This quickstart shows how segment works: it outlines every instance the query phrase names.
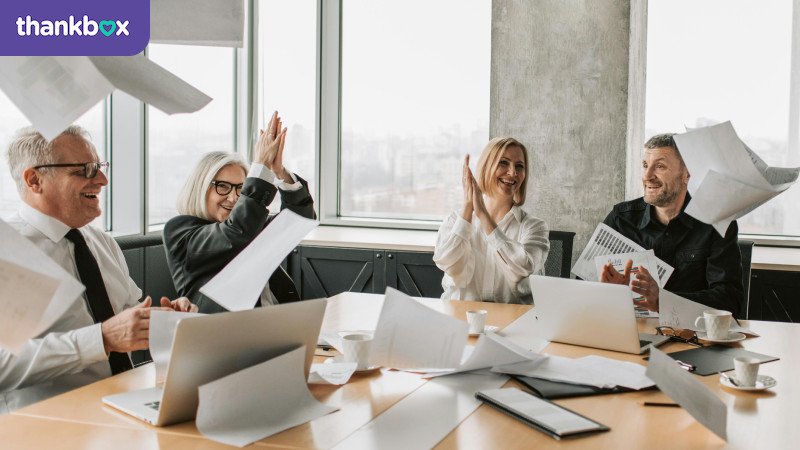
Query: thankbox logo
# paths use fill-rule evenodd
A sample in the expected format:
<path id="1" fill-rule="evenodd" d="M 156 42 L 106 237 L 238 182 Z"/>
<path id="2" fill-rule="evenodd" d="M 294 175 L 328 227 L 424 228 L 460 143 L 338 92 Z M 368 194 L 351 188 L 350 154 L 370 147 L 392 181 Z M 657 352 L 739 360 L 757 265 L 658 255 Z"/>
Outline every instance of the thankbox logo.
<path id="1" fill-rule="evenodd" d="M 21 2 L 6 6 L 0 13 L 0 54 L 20 56 L 46 55 L 50 56 L 71 55 L 132 55 L 140 53 L 148 44 L 150 31 L 149 20 L 149 0 L 110 1 L 106 0 L 30 0 L 25 3 Z"/>
<path id="2" fill-rule="evenodd" d="M 111 36 L 116 29 L 116 35 L 123 34 L 129 36 L 127 29 L 129 23 L 128 19 L 124 22 L 108 20 L 98 22 L 90 19 L 85 14 L 82 20 L 75 21 L 74 16 L 70 16 L 68 20 L 53 21 L 47 20 L 39 21 L 31 19 L 31 15 L 25 18 L 19 17 L 16 22 L 17 26 L 17 32 L 19 36 L 57 36 L 61 35 L 78 36 L 96 36 L 99 30 L 104 36 Z"/>

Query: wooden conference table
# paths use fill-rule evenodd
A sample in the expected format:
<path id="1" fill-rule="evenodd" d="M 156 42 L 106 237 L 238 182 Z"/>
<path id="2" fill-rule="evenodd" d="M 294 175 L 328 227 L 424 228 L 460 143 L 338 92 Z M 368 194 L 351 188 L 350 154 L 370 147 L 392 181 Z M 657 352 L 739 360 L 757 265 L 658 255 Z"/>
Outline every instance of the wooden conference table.
<path id="1" fill-rule="evenodd" d="M 800 324 L 749 321 L 743 324 L 762 336 L 734 344 L 756 352 L 779 356 L 780 360 L 762 365 L 760 373 L 773 376 L 778 385 L 764 392 L 756 393 L 734 391 L 719 384 L 718 376 L 698 377 L 716 393 L 728 406 L 728 444 L 707 430 L 681 408 L 643 407 L 642 402 L 671 402 L 662 392 L 651 391 L 558 400 L 557 403 L 609 426 L 611 431 L 577 439 L 558 441 L 485 405 L 481 406 L 440 442 L 437 448 L 720 448 L 765 449 L 796 448 L 800 443 L 800 365 Z M 154 377 L 149 364 L 133 370 L 32 405 L 0 418 L 0 448 L 169 449 L 205 449 L 232 448 L 204 438 L 192 421 L 161 428 L 148 425 L 102 404 L 100 397 L 150 386 Z M 383 369 L 363 374 L 357 374 L 344 386 L 309 385 L 311 391 L 320 402 L 340 407 L 339 411 L 254 443 L 254 447 L 327 448 L 334 446 L 427 382 L 413 374 Z M 323 326 L 323 330 L 353 330 L 374 329 L 382 304 L 382 295 L 344 293 L 330 299 Z M 488 324 L 504 327 L 529 310 L 529 306 L 434 300 L 424 300 L 430 306 L 465 321 L 466 311 L 478 307 L 488 310 Z M 579 357 L 592 354 L 644 364 L 641 356 L 552 343 L 543 352 L 568 357 Z M 669 342 L 660 348 L 668 353 L 688 348 L 687 344 Z M 640 331 L 654 332 L 657 319 L 640 320 Z M 520 386 L 512 379 L 506 386 Z"/>

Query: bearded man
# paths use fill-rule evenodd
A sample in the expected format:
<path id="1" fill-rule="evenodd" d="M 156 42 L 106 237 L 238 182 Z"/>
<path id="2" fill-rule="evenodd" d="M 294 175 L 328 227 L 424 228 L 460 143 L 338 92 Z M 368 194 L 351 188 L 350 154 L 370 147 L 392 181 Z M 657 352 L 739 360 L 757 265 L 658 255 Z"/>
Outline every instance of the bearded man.
<path id="1" fill-rule="evenodd" d="M 654 250 L 655 255 L 675 269 L 664 289 L 712 308 L 730 311 L 736 317 L 743 316 L 744 294 L 740 253 L 738 246 L 738 224 L 733 220 L 722 238 L 712 227 L 689 216 L 684 211 L 691 199 L 686 187 L 690 176 L 671 133 L 653 136 L 645 145 L 643 160 L 643 197 L 615 205 L 604 223 L 645 248 Z M 659 289 L 656 279 L 642 267 L 631 286 L 632 290 L 645 299 L 639 303 L 651 311 L 659 311 Z M 624 273 L 620 274 L 608 263 L 601 272 L 600 281 L 622 284 L 628 284 L 632 264 L 629 260 Z"/>

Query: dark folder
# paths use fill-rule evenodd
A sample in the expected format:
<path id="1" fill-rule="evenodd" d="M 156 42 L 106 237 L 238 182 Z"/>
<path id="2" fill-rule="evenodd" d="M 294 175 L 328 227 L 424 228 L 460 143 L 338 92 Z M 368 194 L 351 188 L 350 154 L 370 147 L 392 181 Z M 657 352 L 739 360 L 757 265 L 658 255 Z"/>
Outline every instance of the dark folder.
<path id="1" fill-rule="evenodd" d="M 547 399 L 553 399 L 610 394 L 629 392 L 634 392 L 635 390 L 623 387 L 617 387 L 609 389 L 600 388 L 593 386 L 581 385 L 551 381 L 542 379 L 524 376 L 514 375 L 513 377 L 539 397 Z M 655 389 L 655 385 L 653 387 L 642 389 L 645 390 Z"/>
<path id="2" fill-rule="evenodd" d="M 778 360 L 778 357 L 755 353 L 739 348 L 715 345 L 713 346 L 700 347 L 668 354 L 671 358 L 696 367 L 690 372 L 703 376 L 709 375 L 734 369 L 734 358 L 739 357 L 748 357 L 758 359 L 760 363 L 768 362 Z"/>

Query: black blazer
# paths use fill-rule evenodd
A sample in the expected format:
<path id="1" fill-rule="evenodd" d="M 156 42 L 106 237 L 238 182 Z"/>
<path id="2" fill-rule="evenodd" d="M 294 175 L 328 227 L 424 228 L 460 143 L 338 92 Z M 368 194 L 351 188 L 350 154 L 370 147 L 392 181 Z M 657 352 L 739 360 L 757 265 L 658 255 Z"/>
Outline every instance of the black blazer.
<path id="1" fill-rule="evenodd" d="M 187 297 L 196 304 L 202 313 L 215 313 L 227 310 L 199 292 L 200 288 L 220 271 L 266 227 L 274 216 L 270 216 L 267 207 L 280 190 L 282 211 L 287 208 L 300 215 L 309 218 L 316 218 L 307 182 L 298 176 L 303 188 L 292 192 L 281 190 L 260 178 L 246 177 L 241 194 L 226 222 L 215 222 L 189 215 L 176 216 L 168 221 L 163 231 L 163 236 L 169 268 L 176 288 L 179 294 Z M 270 288 L 278 301 L 282 303 L 299 300 L 297 289 L 288 274 L 279 266 L 269 280 Z M 254 305 L 258 304 L 259 299 L 253 299 Z"/>

